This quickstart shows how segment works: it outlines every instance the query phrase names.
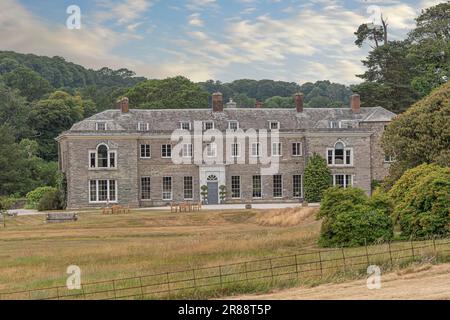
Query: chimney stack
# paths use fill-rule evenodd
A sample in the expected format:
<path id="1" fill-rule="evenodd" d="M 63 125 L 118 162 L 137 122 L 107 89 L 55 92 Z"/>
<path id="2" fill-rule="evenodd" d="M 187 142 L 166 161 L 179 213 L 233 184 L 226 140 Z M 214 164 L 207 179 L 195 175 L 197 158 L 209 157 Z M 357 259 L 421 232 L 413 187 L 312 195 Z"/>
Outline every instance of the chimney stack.
<path id="1" fill-rule="evenodd" d="M 129 111 L 129 99 L 126 97 L 124 97 L 118 101 L 118 105 L 122 113 L 128 113 Z"/>
<path id="2" fill-rule="evenodd" d="M 222 93 L 218 92 L 212 94 L 212 106 L 213 112 L 223 112 L 223 97 Z"/>
<path id="3" fill-rule="evenodd" d="M 295 105 L 296 107 L 296 111 L 299 113 L 303 112 L 303 93 L 296 93 L 294 96 Z"/>
<path id="4" fill-rule="evenodd" d="M 259 101 L 256 101 L 255 108 L 259 108 L 258 109 L 263 107 L 263 102 Z"/>
<path id="5" fill-rule="evenodd" d="M 350 108 L 351 106 L 352 113 L 360 113 L 360 95 L 358 94 L 353 94 L 350 98 Z"/>

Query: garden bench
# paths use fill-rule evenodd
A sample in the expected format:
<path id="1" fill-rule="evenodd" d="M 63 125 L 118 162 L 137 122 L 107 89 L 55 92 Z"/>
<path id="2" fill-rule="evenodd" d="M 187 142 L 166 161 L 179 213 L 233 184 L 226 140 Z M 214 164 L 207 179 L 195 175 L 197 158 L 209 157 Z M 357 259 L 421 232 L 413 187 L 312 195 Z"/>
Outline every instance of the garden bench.
<path id="1" fill-rule="evenodd" d="M 78 217 L 76 213 L 69 212 L 67 213 L 51 213 L 47 214 L 46 218 L 46 222 L 49 223 L 61 222 L 76 221 L 78 220 Z"/>

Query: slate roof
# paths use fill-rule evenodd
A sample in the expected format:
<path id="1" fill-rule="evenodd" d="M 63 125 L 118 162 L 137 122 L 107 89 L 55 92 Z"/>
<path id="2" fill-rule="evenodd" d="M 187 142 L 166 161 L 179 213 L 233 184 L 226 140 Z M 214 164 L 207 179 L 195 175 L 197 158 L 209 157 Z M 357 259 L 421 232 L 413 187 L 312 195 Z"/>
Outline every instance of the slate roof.
<path id="1" fill-rule="evenodd" d="M 329 128 L 329 121 L 341 121 L 343 127 L 356 128 L 358 122 L 368 122 L 389 121 L 396 115 L 381 107 L 361 108 L 361 113 L 353 114 L 350 108 L 306 108 L 299 114 L 295 108 L 284 109 L 266 108 L 224 108 L 223 112 L 214 112 L 210 109 L 154 109 L 150 110 L 132 109 L 127 113 L 123 113 L 118 109 L 108 110 L 101 112 L 73 125 L 71 129 L 64 133 L 88 132 L 95 131 L 96 122 L 107 122 L 108 132 L 115 131 L 137 132 L 138 122 L 149 123 L 149 132 L 170 132 L 180 128 L 180 121 L 202 121 L 213 120 L 216 129 L 225 130 L 230 120 L 235 120 L 239 122 L 239 127 L 245 130 L 251 128 L 257 129 L 268 128 L 268 121 L 280 121 L 280 131 L 291 131 Z"/>

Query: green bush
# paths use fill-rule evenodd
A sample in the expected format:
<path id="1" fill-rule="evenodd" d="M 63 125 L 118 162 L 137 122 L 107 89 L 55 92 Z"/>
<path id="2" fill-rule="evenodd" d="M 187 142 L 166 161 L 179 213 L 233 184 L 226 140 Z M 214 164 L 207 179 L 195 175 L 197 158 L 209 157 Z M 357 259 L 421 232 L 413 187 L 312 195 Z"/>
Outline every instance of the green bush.
<path id="1" fill-rule="evenodd" d="M 450 169 L 437 166 L 438 165 L 422 165 L 409 170 L 398 180 L 389 193 L 392 198 L 395 202 L 395 206 L 393 214 L 394 220 L 399 222 L 402 238 L 417 238 L 438 235 L 446 235 L 450 233 Z"/>
<path id="2" fill-rule="evenodd" d="M 342 246 L 357 246 L 392 239 L 393 235 L 393 228 L 390 216 L 392 206 L 389 199 L 385 196 L 379 194 L 370 199 L 361 189 L 353 188 L 345 188 L 333 187 L 325 191 L 319 212 L 317 218 L 323 218 L 319 241 L 319 245 L 327 247 Z"/>
<path id="3" fill-rule="evenodd" d="M 38 204 L 37 208 L 39 211 L 50 210 L 55 210 L 62 209 L 61 198 L 60 192 L 56 190 L 50 190 L 52 191 L 47 191 L 40 200 Z"/>
<path id="4" fill-rule="evenodd" d="M 304 174 L 304 182 L 305 200 L 308 202 L 320 202 L 322 198 L 323 192 L 331 186 L 331 173 L 328 167 L 326 162 L 323 158 L 316 154 L 314 154 L 308 161 Z"/>
<path id="5" fill-rule="evenodd" d="M 43 187 L 39 187 L 27 193 L 26 198 L 27 202 L 26 207 L 30 209 L 37 209 L 38 206 L 40 201 L 44 195 L 46 193 L 52 191 L 57 191 L 57 189 L 53 187 L 45 186 Z"/>

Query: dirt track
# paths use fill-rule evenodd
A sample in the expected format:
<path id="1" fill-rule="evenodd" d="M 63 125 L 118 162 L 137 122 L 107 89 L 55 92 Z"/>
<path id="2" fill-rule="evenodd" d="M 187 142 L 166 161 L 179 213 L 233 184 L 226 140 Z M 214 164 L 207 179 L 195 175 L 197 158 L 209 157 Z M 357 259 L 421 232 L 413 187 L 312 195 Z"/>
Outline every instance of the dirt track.
<path id="1" fill-rule="evenodd" d="M 366 280 L 358 280 L 349 282 L 334 284 L 326 284 L 311 288 L 302 287 L 284 290 L 267 294 L 259 295 L 249 295 L 234 297 L 231 299 L 273 299 L 277 300 L 281 299 L 286 300 L 296 299 L 300 300 L 309 299 L 395 299 L 450 299 L 450 264 L 442 264 L 433 266 L 429 265 L 402 270 L 382 276 L 381 281 L 382 289 L 367 289 Z"/>

